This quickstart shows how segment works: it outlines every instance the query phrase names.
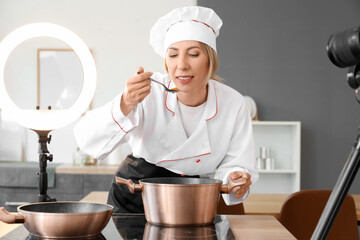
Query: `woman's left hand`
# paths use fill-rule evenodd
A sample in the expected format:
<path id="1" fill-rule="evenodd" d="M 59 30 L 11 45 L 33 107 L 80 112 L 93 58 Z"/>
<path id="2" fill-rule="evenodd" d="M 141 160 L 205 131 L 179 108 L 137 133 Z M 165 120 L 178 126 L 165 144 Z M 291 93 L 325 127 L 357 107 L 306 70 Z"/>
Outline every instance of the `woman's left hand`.
<path id="1" fill-rule="evenodd" d="M 245 172 L 241 172 L 235 171 L 237 172 L 231 172 L 228 177 L 229 182 L 231 180 L 236 182 L 236 180 L 241 178 L 241 179 L 245 180 L 245 184 L 242 185 L 237 187 L 233 188 L 232 192 L 234 192 L 236 198 L 240 198 L 244 196 L 245 194 L 249 189 L 252 182 L 251 181 L 251 176 L 249 173 Z"/>

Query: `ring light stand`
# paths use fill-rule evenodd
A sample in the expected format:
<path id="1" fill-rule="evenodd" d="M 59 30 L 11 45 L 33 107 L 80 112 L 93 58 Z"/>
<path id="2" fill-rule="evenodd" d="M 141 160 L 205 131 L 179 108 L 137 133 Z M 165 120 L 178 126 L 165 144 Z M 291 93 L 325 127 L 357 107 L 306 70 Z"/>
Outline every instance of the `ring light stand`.
<path id="1" fill-rule="evenodd" d="M 46 169 L 47 167 L 47 161 L 48 161 L 52 162 L 53 158 L 53 155 L 49 153 L 48 149 L 47 148 L 47 143 L 50 143 L 51 139 L 51 135 L 47 136 L 50 131 L 45 131 L 33 130 L 38 134 L 39 138 L 39 151 L 38 149 L 39 157 L 39 162 L 40 172 L 38 173 L 39 181 L 39 202 L 49 202 L 56 201 L 56 199 L 52 198 L 47 195 L 48 182 Z"/>
<path id="2" fill-rule="evenodd" d="M 52 161 L 53 155 L 48 152 L 47 145 L 51 140 L 51 136 L 48 137 L 48 133 L 52 130 L 66 126 L 80 117 L 82 113 L 86 111 L 94 95 L 96 86 L 96 69 L 94 60 L 89 49 L 83 41 L 75 34 L 69 30 L 61 26 L 49 23 L 35 23 L 26 25 L 14 30 L 1 41 L 0 46 L 0 102 L 3 113 L 8 115 L 12 119 L 20 125 L 35 131 L 39 137 L 39 164 L 40 168 L 39 177 L 39 202 L 56 201 L 47 195 L 47 172 L 46 174 L 47 161 Z M 9 96 L 6 89 L 4 78 L 5 67 L 7 59 L 11 53 L 18 45 L 27 40 L 35 37 L 51 37 L 62 41 L 74 50 L 79 58 L 83 68 L 83 86 L 79 96 L 75 102 L 70 108 L 61 110 L 51 110 L 51 107 L 47 110 L 29 110 L 19 109 Z"/>

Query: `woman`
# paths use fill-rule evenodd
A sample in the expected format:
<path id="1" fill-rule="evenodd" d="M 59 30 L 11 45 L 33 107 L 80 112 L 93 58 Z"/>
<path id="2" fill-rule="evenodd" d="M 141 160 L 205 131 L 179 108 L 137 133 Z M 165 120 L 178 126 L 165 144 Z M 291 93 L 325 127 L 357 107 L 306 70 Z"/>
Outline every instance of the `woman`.
<path id="1" fill-rule="evenodd" d="M 222 180 L 225 184 L 229 179 L 243 179 L 247 182 L 240 187 L 233 189 L 232 193 L 223 196 L 226 205 L 238 204 L 247 198 L 251 183 L 256 181 L 258 177 L 256 166 L 251 120 L 242 95 L 233 89 L 217 81 L 218 57 L 216 51 L 216 41 L 222 22 L 213 10 L 208 8 L 192 6 L 175 9 L 157 21 L 150 33 L 150 42 L 156 52 L 164 58 L 167 74 L 145 72 L 141 66 L 134 75 L 127 80 L 125 90 L 111 102 L 100 108 L 88 112 L 77 125 L 74 130 L 79 146 L 85 151 L 100 160 L 104 158 L 124 141 L 129 143 L 133 152 L 121 164 L 116 175 L 136 182 L 140 179 L 154 177 L 177 177 L 186 176 L 197 177 L 204 175 L 214 174 L 214 178 Z M 141 195 L 131 194 L 127 188 L 113 183 L 108 200 L 115 208 L 113 212 L 143 212 Z M 170 88 L 177 88 L 182 91 L 176 93 L 167 93 L 161 85 L 150 82 L 150 77 L 165 84 Z"/>

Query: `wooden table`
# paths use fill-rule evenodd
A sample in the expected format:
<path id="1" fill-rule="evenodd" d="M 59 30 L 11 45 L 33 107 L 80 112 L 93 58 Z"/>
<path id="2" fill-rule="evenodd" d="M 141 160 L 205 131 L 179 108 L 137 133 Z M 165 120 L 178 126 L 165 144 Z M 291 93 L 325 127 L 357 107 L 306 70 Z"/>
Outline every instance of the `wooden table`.
<path id="1" fill-rule="evenodd" d="M 280 213 L 281 207 L 283 203 L 288 196 L 288 194 L 251 194 L 248 199 L 244 202 L 245 214 L 247 215 L 270 215 L 278 218 Z M 107 192 L 92 192 L 80 201 L 83 201 L 103 203 L 106 202 Z M 4 235 L 18 226 L 18 224 L 5 224 L 0 221 L 0 237 Z M 355 201 L 356 207 L 356 211 L 358 222 L 360 222 L 360 195 L 352 195 Z M 267 216 L 263 219 L 259 218 L 255 221 L 265 221 L 269 220 L 269 222 L 273 221 Z M 239 222 L 240 226 L 243 226 L 244 223 L 239 219 L 232 219 L 233 222 Z M 280 224 L 278 222 L 274 225 Z M 231 216 L 228 217 L 231 218 Z"/>
<path id="2" fill-rule="evenodd" d="M 288 194 L 250 194 L 250 195 L 247 200 L 243 203 L 244 205 L 245 214 L 254 215 L 271 215 L 277 218 L 279 217 L 282 204 L 288 196 Z"/>

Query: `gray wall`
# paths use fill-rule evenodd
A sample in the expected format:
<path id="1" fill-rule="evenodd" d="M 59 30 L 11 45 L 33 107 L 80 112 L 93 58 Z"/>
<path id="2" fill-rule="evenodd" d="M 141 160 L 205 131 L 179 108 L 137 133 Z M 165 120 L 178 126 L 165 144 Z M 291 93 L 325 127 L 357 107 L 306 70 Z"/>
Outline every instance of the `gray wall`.
<path id="1" fill-rule="evenodd" d="M 301 121 L 302 126 L 301 155 L 301 189 L 332 189 L 343 167 L 351 149 L 352 144 L 357 134 L 357 129 L 360 124 L 360 107 L 354 96 L 354 91 L 347 85 L 346 76 L 347 69 L 341 69 L 334 66 L 327 57 L 325 47 L 331 34 L 360 25 L 360 1 L 352 0 L 274 0 L 270 1 L 266 0 L 232 0 L 222 1 L 198 0 L 198 5 L 213 8 L 223 20 L 224 24 L 218 39 L 218 51 L 220 59 L 219 75 L 226 79 L 225 83 L 233 87 L 243 94 L 254 98 L 258 107 L 260 120 L 273 121 Z M 356 176 L 350 192 L 360 194 L 360 177 Z"/>

